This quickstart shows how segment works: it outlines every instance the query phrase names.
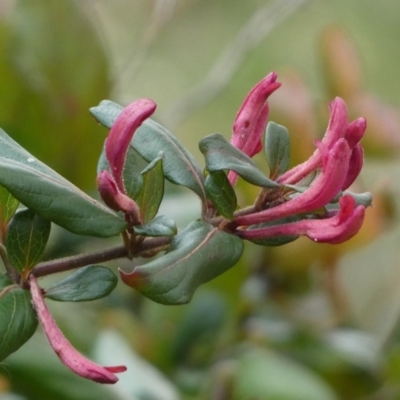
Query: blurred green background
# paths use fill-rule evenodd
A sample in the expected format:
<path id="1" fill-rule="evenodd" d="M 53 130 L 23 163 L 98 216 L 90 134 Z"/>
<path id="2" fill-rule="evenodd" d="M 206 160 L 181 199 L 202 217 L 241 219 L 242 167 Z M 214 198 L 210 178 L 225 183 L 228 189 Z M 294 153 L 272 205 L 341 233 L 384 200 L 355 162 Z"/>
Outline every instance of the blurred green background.
<path id="1" fill-rule="evenodd" d="M 240 263 L 218 279 L 202 287 L 188 306 L 168 307 L 153 303 L 120 284 L 108 298 L 91 303 L 73 304 L 48 302 L 61 328 L 76 347 L 104 365 L 127 364 L 128 370 L 114 387 L 106 387 L 78 378 L 58 362 L 40 332 L 0 365 L 0 400 L 50 400 L 54 399 L 221 400 L 393 400 L 400 399 L 400 265 L 398 212 L 400 191 L 400 79 L 400 3 L 396 0 L 275 0 L 74 0 L 0 0 L 0 126 L 33 154 L 89 193 L 95 191 L 96 164 L 107 132 L 90 117 L 87 109 L 106 97 L 124 105 L 140 97 L 149 97 L 159 104 L 155 118 L 171 130 L 200 161 L 197 142 L 207 134 L 219 132 L 229 139 L 234 118 L 246 93 L 270 71 L 275 70 L 284 86 L 270 98 L 270 119 L 287 126 L 291 132 L 293 164 L 306 159 L 313 150 L 312 139 L 323 135 L 328 119 L 327 102 L 339 95 L 347 101 L 350 117 L 366 116 L 368 127 L 364 142 L 366 153 L 365 168 L 353 191 L 372 191 L 375 207 L 368 209 L 365 225 L 357 237 L 340 246 L 318 245 L 304 238 L 280 248 L 264 248 L 248 245 Z M 185 190 L 169 186 L 162 212 L 175 218 L 180 226 L 200 214 L 198 201 Z M 110 246 L 110 241 L 85 240 L 54 228 L 47 258 Z M 240 183 L 237 190 L 241 205 L 250 204 L 256 195 L 255 188 Z M 109 265 L 131 269 L 133 263 L 123 260 Z"/>

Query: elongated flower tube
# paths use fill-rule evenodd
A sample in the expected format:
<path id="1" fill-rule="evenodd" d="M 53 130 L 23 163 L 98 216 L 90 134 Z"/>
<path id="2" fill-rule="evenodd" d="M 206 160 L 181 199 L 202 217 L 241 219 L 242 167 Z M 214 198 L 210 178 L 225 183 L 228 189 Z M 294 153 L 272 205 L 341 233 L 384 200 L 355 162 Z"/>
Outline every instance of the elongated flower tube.
<path id="1" fill-rule="evenodd" d="M 246 154 L 251 157 L 258 153 L 262 150 L 262 138 L 265 128 L 268 116 L 269 110 L 267 99 L 281 84 L 276 82 L 277 76 L 276 72 L 272 72 L 263 79 L 249 92 L 237 114 L 233 127 L 233 135 L 231 139 L 231 144 Z M 237 178 L 237 174 L 231 171 L 228 176 L 231 185 L 235 185 Z"/>
<path id="2" fill-rule="evenodd" d="M 40 323 L 51 346 L 63 364 L 79 376 L 101 383 L 108 383 L 110 384 L 118 382 L 118 377 L 114 374 L 126 371 L 126 366 L 121 366 L 103 367 L 87 359 L 74 348 L 65 337 L 57 326 L 46 305 L 40 288 L 35 277 L 31 274 L 30 281 L 30 289 L 32 297 L 32 302 L 37 314 Z"/>
<path id="3" fill-rule="evenodd" d="M 245 239 L 265 239 L 282 236 L 297 236 L 304 235 L 317 242 L 325 243 L 338 244 L 347 241 L 357 233 L 361 227 L 365 214 L 365 209 L 362 205 L 357 206 L 353 197 L 347 195 L 340 198 L 340 209 L 334 215 L 321 219 L 307 219 L 291 223 L 278 225 L 257 229 L 249 229 L 241 231 L 237 231 L 237 235 Z"/>
<path id="4" fill-rule="evenodd" d="M 311 186 L 302 193 L 286 202 L 271 208 L 252 214 L 241 216 L 234 219 L 238 226 L 256 224 L 276 220 L 291 215 L 302 213 L 311 213 L 324 206 L 330 202 L 340 191 L 346 178 L 349 166 L 351 151 L 346 140 L 342 138 L 335 143 L 331 150 L 328 150 L 325 144 L 321 142 L 318 143 L 318 148 L 321 154 L 322 160 L 322 170 L 320 174 L 311 185 Z"/>
<path id="5" fill-rule="evenodd" d="M 348 143 L 350 149 L 353 149 L 360 141 L 366 129 L 366 120 L 363 118 L 359 118 L 349 123 L 348 120 L 348 114 L 346 104 L 341 98 L 337 97 L 329 104 L 330 112 L 330 120 L 325 134 L 322 141 L 329 150 L 339 139 L 344 138 Z M 298 182 L 320 166 L 321 162 L 321 155 L 318 148 L 309 159 L 303 163 L 298 165 L 279 177 L 278 182 L 284 184 L 293 184 Z"/>
<path id="6" fill-rule="evenodd" d="M 106 158 L 110 166 L 112 176 L 117 186 L 122 193 L 126 193 L 122 175 L 126 157 L 126 154 L 133 136 L 137 128 L 141 125 L 143 121 L 151 116 L 154 112 L 156 108 L 156 104 L 151 99 L 140 99 L 125 107 L 114 123 L 106 140 L 105 147 Z"/>
<path id="7" fill-rule="evenodd" d="M 120 191 L 111 175 L 110 175 L 108 171 L 104 170 L 98 174 L 97 179 L 97 184 L 98 190 L 102 199 L 107 206 L 116 211 L 120 211 L 124 212 L 128 222 L 132 225 L 140 223 L 139 209 L 136 203 L 129 197 Z"/>

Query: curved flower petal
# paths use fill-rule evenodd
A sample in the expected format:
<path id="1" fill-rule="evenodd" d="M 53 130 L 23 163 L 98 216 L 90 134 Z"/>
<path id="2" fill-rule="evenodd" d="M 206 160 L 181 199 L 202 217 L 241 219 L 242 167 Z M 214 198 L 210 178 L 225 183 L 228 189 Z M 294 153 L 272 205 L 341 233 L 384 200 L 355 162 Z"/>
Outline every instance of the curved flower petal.
<path id="1" fill-rule="evenodd" d="M 126 371 L 126 366 L 121 366 L 103 367 L 87 359 L 74 348 L 68 341 L 57 326 L 46 305 L 40 288 L 35 277 L 31 274 L 30 281 L 30 289 L 32 297 L 32 302 L 37 314 L 39 320 L 50 344 L 61 361 L 65 365 L 75 373 L 85 378 L 101 383 L 115 383 L 119 380 L 114 374 Z"/>
<path id="2" fill-rule="evenodd" d="M 278 206 L 255 213 L 235 218 L 235 222 L 239 225 L 250 225 L 279 219 L 291 215 L 308 212 L 312 212 L 328 204 L 340 191 L 347 175 L 350 157 L 351 152 L 346 140 L 342 138 L 338 140 L 331 150 L 328 151 L 323 143 L 319 143 L 323 159 L 321 164 L 323 165 L 321 174 L 317 177 L 313 183 L 305 192 L 294 198 Z"/>
<path id="3" fill-rule="evenodd" d="M 126 216 L 128 221 L 133 225 L 140 223 L 139 209 L 135 201 L 120 191 L 117 186 L 114 180 L 107 170 L 103 170 L 98 174 L 97 179 L 97 185 L 99 193 L 102 199 L 107 206 L 116 211 L 120 211 L 124 212 Z"/>
<path id="4" fill-rule="evenodd" d="M 329 103 L 330 114 L 330 118 L 327 129 L 322 141 L 326 148 L 331 149 L 339 139 L 342 139 L 345 135 L 349 125 L 348 122 L 348 114 L 346 105 L 342 98 L 336 97 L 333 101 Z M 314 170 L 320 166 L 321 162 L 321 158 L 320 149 L 317 149 L 308 160 L 291 169 L 281 176 L 278 181 L 283 184 L 294 184 L 300 181 Z"/>
<path id="5" fill-rule="evenodd" d="M 272 237 L 287 236 L 297 236 L 304 235 L 317 242 L 325 243 L 338 244 L 347 241 L 357 233 L 361 227 L 365 216 L 365 207 L 361 206 L 356 206 L 355 200 L 351 196 L 347 195 L 340 198 L 340 210 L 333 216 L 329 218 L 321 219 L 303 220 L 291 223 L 267 227 L 265 228 L 237 231 L 238 236 L 247 239 L 267 239 Z"/>
<path id="6" fill-rule="evenodd" d="M 127 151 L 135 131 L 142 123 L 146 119 L 153 114 L 156 108 L 156 104 L 151 99 L 140 99 L 125 107 L 114 123 L 106 140 L 105 147 L 106 158 L 110 166 L 111 173 L 120 191 L 124 193 L 126 192 L 124 187 L 122 175 L 124 165 Z"/>
<path id="7" fill-rule="evenodd" d="M 251 157 L 258 153 L 262 150 L 262 138 L 268 118 L 269 108 L 267 101 L 268 97 L 278 88 L 282 85 L 278 82 L 276 82 L 277 76 L 276 72 L 271 72 L 254 87 L 247 96 L 237 114 L 233 127 L 233 135 L 231 139 L 231 144 L 246 154 Z M 237 179 L 237 174 L 231 171 L 228 176 L 230 182 L 233 186 Z"/>
<path id="8" fill-rule="evenodd" d="M 363 149 L 360 143 L 359 143 L 352 149 L 351 153 L 347 175 L 342 187 L 342 190 L 346 190 L 355 180 L 358 176 L 361 171 L 363 164 L 364 155 L 363 153 Z"/>

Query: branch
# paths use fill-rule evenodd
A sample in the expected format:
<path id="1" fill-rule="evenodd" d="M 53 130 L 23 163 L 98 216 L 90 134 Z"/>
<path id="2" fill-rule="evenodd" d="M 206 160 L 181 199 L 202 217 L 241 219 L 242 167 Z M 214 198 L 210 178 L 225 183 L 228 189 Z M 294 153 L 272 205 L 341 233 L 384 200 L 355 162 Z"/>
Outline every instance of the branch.
<path id="1" fill-rule="evenodd" d="M 122 245 L 99 252 L 73 256 L 39 263 L 32 272 L 33 276 L 40 277 L 60 272 L 63 272 L 93 264 L 102 263 L 116 259 L 128 257 L 128 252 L 125 246 Z M 169 244 L 172 239 L 171 237 L 160 237 L 158 238 L 153 238 L 147 239 L 138 245 L 136 249 L 133 251 L 132 255 L 139 256 L 153 250 L 163 250 Z"/>

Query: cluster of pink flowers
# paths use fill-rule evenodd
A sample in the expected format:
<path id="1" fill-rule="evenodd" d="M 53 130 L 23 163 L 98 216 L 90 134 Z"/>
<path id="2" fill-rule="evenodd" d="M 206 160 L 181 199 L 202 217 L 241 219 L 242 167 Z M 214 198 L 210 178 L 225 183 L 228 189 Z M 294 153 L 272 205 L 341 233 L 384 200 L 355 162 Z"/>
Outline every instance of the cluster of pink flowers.
<path id="1" fill-rule="evenodd" d="M 341 195 L 354 181 L 359 174 L 363 164 L 363 151 L 360 141 L 366 129 L 366 120 L 361 117 L 349 123 L 346 105 L 341 98 L 336 98 L 330 104 L 330 121 L 322 141 L 315 141 L 317 149 L 309 159 L 278 177 L 277 182 L 282 185 L 301 185 L 301 181 L 306 177 L 317 172 L 316 177 L 302 193 L 293 192 L 292 196 L 285 195 L 285 201 L 276 206 L 235 218 L 235 223 L 241 228 L 236 233 L 241 237 L 247 239 L 266 239 L 278 236 L 305 235 L 315 241 L 336 244 L 348 240 L 358 232 L 364 220 L 365 210 L 364 205 L 357 205 L 353 197 L 349 195 Z M 276 81 L 277 77 L 276 73 L 271 73 L 255 86 L 248 95 L 239 111 L 234 124 L 231 144 L 251 157 L 261 150 L 261 140 L 268 116 L 268 105 L 267 100 L 270 94 L 280 86 Z M 257 229 L 244 229 L 248 226 L 274 221 L 294 215 L 310 215 L 324 207 L 339 196 L 340 209 L 334 211 L 326 212 L 322 218 L 306 219 L 285 224 L 273 225 Z M 229 178 L 232 185 L 236 182 L 236 174 L 230 173 Z"/>

